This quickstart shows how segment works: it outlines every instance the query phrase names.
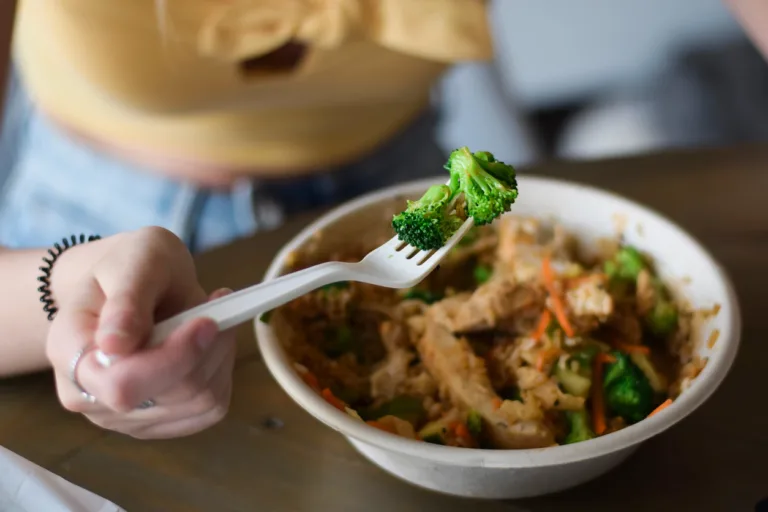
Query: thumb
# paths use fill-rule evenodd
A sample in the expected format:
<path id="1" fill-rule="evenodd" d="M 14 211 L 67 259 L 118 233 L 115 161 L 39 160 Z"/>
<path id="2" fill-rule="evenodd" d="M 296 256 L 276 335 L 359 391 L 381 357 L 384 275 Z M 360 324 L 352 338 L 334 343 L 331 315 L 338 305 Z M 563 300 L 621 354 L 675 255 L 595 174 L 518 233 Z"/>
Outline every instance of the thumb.
<path id="1" fill-rule="evenodd" d="M 234 291 L 228 288 L 221 288 L 211 293 L 208 298 L 208 302 L 221 298 L 230 294 Z"/>
<path id="2" fill-rule="evenodd" d="M 104 261 L 94 273 L 104 293 L 105 299 L 99 315 L 99 322 L 95 337 L 95 342 L 99 350 L 108 356 L 123 356 L 133 353 L 146 342 L 154 326 L 156 313 L 161 309 L 176 313 L 205 301 L 205 295 L 195 279 L 193 266 L 184 273 L 181 265 L 173 263 L 175 254 L 169 254 L 153 245 L 153 239 L 144 244 L 136 243 Z"/>

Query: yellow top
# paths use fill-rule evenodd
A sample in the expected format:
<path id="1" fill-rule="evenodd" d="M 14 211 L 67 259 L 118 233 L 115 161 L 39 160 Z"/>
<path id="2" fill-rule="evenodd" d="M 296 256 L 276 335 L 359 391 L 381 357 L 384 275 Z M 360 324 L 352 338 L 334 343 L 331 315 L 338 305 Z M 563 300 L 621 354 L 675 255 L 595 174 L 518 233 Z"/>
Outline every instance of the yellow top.
<path id="1" fill-rule="evenodd" d="M 31 97 L 51 116 L 85 137 L 131 150 L 247 172 L 297 172 L 345 162 L 375 148 L 420 113 L 427 103 L 430 87 L 448 64 L 465 60 L 482 60 L 491 57 L 492 50 L 484 0 L 19 0 L 14 50 Z M 294 67 L 270 65 L 269 56 L 289 53 L 304 50 Z"/>

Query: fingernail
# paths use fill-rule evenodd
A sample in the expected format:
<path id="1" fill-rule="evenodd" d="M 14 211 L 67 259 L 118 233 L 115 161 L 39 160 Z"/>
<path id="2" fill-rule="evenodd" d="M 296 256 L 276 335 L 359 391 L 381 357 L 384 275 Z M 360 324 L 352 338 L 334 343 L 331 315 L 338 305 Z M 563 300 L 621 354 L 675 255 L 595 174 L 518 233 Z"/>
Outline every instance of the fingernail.
<path id="1" fill-rule="evenodd" d="M 97 332 L 97 336 L 102 337 L 111 336 L 122 339 L 125 339 L 129 337 L 128 333 L 125 330 L 107 325 L 102 325 L 104 326 L 100 326 Z"/>
<path id="2" fill-rule="evenodd" d="M 218 333 L 218 329 L 217 325 L 213 322 L 207 322 L 202 326 L 200 327 L 196 335 L 195 340 L 198 345 L 201 349 L 206 349 L 212 345 Z"/>
<path id="3" fill-rule="evenodd" d="M 209 299 L 209 300 L 213 300 L 221 298 L 233 293 L 233 290 L 232 290 L 228 288 L 222 288 L 217 290 L 210 294 Z"/>
<path id="4" fill-rule="evenodd" d="M 116 360 L 116 356 L 112 356 L 108 355 L 101 350 L 97 350 L 95 353 L 96 361 L 97 359 L 98 364 L 104 368 L 110 367 L 112 363 Z"/>

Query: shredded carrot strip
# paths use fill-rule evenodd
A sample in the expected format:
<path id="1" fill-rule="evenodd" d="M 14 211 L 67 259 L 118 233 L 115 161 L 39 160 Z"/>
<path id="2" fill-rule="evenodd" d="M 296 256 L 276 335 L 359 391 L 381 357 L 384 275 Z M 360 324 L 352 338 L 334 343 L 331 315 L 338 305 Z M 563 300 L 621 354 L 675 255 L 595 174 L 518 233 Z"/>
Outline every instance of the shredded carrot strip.
<path id="1" fill-rule="evenodd" d="M 602 382 L 603 376 L 603 365 L 601 359 L 596 357 L 594 363 L 593 374 L 592 397 L 592 419 L 594 432 L 598 435 L 602 435 L 605 431 L 607 427 L 606 422 Z"/>
<path id="2" fill-rule="evenodd" d="M 458 422 L 453 430 L 456 436 L 467 444 L 472 444 L 473 440 L 472 436 L 464 423 Z"/>
<path id="3" fill-rule="evenodd" d="M 551 321 L 551 314 L 549 310 L 545 309 L 542 313 L 539 322 L 535 331 L 533 332 L 532 337 L 534 340 L 539 341 L 544 336 L 545 332 Z"/>
<path id="4" fill-rule="evenodd" d="M 546 364 L 550 361 L 556 357 L 561 354 L 561 350 L 557 348 L 553 348 L 549 349 L 546 349 L 539 352 L 536 363 L 536 369 L 541 372 Z"/>
<path id="5" fill-rule="evenodd" d="M 574 331 L 567 317 L 563 303 L 554 285 L 555 281 L 554 273 L 551 264 L 550 258 L 547 256 L 542 259 L 542 273 L 545 285 L 552 300 L 555 315 L 560 325 L 567 336 L 574 337 Z"/>
<path id="6" fill-rule="evenodd" d="M 656 414 L 662 410 L 666 408 L 673 403 L 672 399 L 669 398 L 666 400 L 649 414 L 648 417 L 650 417 Z"/>
<path id="7" fill-rule="evenodd" d="M 467 427 L 464 423 L 460 422 L 456 425 L 455 430 L 456 434 L 460 437 L 471 438 L 471 435 Z"/>
<path id="8" fill-rule="evenodd" d="M 389 433 L 396 434 L 396 432 L 392 429 L 380 422 L 372 420 L 366 422 L 368 425 L 378 429 Z"/>
<path id="9" fill-rule="evenodd" d="M 604 353 L 600 352 L 602 353 L 598 353 L 595 357 L 595 360 L 599 362 L 604 364 L 609 363 L 614 363 L 618 360 L 612 355 Z"/>
<path id="10" fill-rule="evenodd" d="M 619 342 L 615 342 L 611 344 L 617 349 L 623 352 L 632 353 L 636 353 L 647 354 L 651 353 L 649 347 L 642 345 L 631 344 Z"/>
<path id="11" fill-rule="evenodd" d="M 603 364 L 616 362 L 616 358 L 608 354 L 600 353 L 595 356 L 593 367 L 592 403 L 592 412 L 593 430 L 597 435 L 601 435 L 606 432 L 607 426 L 602 383 L 603 379 Z"/>
<path id="12" fill-rule="evenodd" d="M 315 375 L 308 371 L 300 375 L 302 379 L 303 379 L 305 383 L 315 390 L 320 391 L 320 387 L 319 382 Z"/>
<path id="13" fill-rule="evenodd" d="M 494 410 L 499 410 L 503 402 L 500 398 L 496 397 L 495 396 L 492 400 L 492 403 Z"/>
<path id="14" fill-rule="evenodd" d="M 321 393 L 322 397 L 330 404 L 341 411 L 346 413 L 346 405 L 339 399 L 335 396 L 329 388 L 324 388 Z"/>

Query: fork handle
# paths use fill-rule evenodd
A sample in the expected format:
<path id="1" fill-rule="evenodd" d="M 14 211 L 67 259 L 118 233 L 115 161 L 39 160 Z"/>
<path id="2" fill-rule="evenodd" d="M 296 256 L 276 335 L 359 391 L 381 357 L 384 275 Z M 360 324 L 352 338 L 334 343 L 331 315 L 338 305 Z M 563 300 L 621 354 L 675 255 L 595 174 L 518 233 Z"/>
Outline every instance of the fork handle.
<path id="1" fill-rule="evenodd" d="M 318 265 L 249 287 L 218 299 L 211 301 L 190 309 L 156 324 L 149 342 L 150 347 L 158 345 L 176 328 L 194 318 L 211 318 L 217 323 L 220 330 L 225 330 L 254 318 L 260 313 L 276 308 L 308 292 L 333 282 L 340 281 L 349 276 L 348 264 L 337 262 L 331 262 Z"/>

